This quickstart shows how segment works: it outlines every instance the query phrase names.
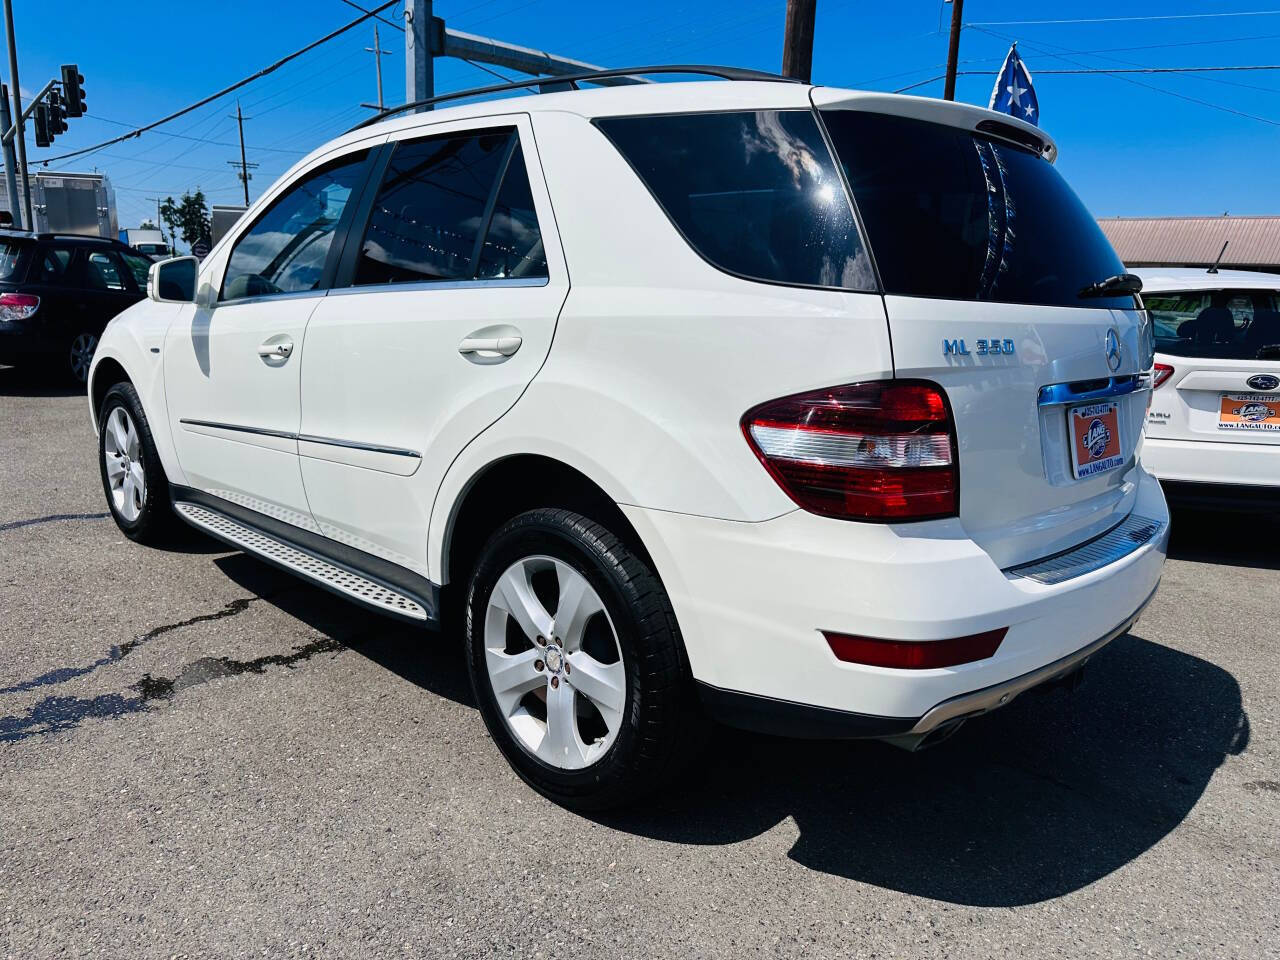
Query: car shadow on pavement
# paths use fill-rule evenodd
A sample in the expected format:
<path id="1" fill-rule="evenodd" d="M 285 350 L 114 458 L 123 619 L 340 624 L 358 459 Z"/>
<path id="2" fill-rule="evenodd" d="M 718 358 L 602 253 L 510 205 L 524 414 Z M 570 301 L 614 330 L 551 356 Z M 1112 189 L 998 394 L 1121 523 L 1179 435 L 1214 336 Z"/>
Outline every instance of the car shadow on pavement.
<path id="1" fill-rule="evenodd" d="M 1249 725 L 1233 675 L 1203 659 L 1128 633 L 1093 658 L 1083 685 L 1073 693 L 1061 688 L 1029 692 L 989 717 L 979 718 L 936 747 L 913 754 L 873 741 L 794 741 L 728 730 L 712 731 L 710 744 L 683 790 L 642 806 L 592 817 L 597 823 L 628 834 L 693 846 L 740 843 L 793 820 L 798 835 L 787 856 L 816 871 L 955 904 L 1003 908 L 1046 901 L 1087 886 L 1140 856 L 1172 831 L 1190 813 L 1222 761 L 1248 747 Z M 423 689 L 474 708 L 459 638 L 394 623 L 241 554 L 214 561 L 234 582 Z"/>
<path id="2" fill-rule="evenodd" d="M 788 857 L 810 869 L 936 900 L 972 906 L 1007 907 L 1046 901 L 1085 887 L 1145 853 L 1187 817 L 1225 757 L 1244 751 L 1249 735 L 1239 687 L 1232 675 L 1207 661 L 1128 634 L 1095 657 L 1084 685 L 1073 693 L 1060 689 L 1030 692 L 997 713 L 973 721 L 944 743 L 915 755 L 875 742 L 790 741 L 728 731 L 719 738 L 690 793 L 666 803 L 598 818 L 616 829 L 673 843 L 728 844 L 752 838 L 791 818 L 799 834 Z"/>
<path id="3" fill-rule="evenodd" d="M 76 385 L 70 382 L 69 377 L 56 370 L 37 366 L 27 367 L 12 367 L 0 365 L 0 396 L 29 397 L 61 397 L 84 396 L 87 389 L 82 385 Z"/>
<path id="4" fill-rule="evenodd" d="M 1169 558 L 1195 562 L 1280 570 L 1280 553 L 1275 546 L 1280 537 L 1280 515 L 1249 512 L 1240 513 L 1203 511 L 1180 508 L 1173 512 Z"/>

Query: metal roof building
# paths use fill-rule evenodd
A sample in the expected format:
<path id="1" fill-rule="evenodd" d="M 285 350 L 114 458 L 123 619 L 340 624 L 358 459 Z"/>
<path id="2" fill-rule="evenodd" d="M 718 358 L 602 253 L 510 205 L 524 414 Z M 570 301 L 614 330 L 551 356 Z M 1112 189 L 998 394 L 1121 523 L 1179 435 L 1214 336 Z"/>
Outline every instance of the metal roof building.
<path id="1" fill-rule="evenodd" d="M 1280 216 L 1220 216 L 1216 217 L 1189 217 L 1113 218 L 1099 219 L 1099 224 L 1124 263 L 1129 266 L 1166 267 L 1209 267 L 1217 259 L 1224 243 L 1228 244 L 1221 260 L 1221 267 L 1280 273 Z"/>

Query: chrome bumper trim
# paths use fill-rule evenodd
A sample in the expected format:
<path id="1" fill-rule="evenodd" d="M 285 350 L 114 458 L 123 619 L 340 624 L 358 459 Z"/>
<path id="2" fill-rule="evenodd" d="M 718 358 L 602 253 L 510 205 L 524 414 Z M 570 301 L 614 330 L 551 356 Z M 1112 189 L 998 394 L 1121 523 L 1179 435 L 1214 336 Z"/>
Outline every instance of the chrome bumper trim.
<path id="1" fill-rule="evenodd" d="M 1158 540 L 1168 527 L 1167 523 L 1132 514 L 1122 522 L 1098 537 L 1055 555 L 1003 570 L 1007 576 L 1025 578 L 1047 585 L 1055 585 L 1095 571 L 1124 558 L 1150 542 Z"/>
<path id="2" fill-rule="evenodd" d="M 944 701 L 930 709 L 910 731 L 910 736 L 929 733 L 945 723 L 986 713 L 1006 705 L 1022 692 L 1064 676 L 1083 665 L 1087 660 L 1113 640 L 1128 631 L 1137 621 L 1155 594 L 1154 589 L 1144 602 L 1122 623 L 1097 640 L 1075 652 L 1033 671 L 992 686 Z"/>

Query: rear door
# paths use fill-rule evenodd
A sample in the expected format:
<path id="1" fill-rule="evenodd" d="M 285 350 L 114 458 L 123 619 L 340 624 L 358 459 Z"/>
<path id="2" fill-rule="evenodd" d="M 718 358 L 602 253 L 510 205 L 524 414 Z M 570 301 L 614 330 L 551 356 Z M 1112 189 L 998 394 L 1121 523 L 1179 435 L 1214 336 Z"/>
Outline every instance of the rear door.
<path id="1" fill-rule="evenodd" d="M 384 147 L 382 170 L 346 245 L 334 290 L 317 306 L 306 331 L 306 358 L 302 368 L 301 471 L 312 512 L 324 534 L 427 576 L 423 544 L 434 499 L 445 471 L 464 446 L 511 407 L 544 361 L 569 282 L 526 115 L 514 115 L 432 127 L 429 137 L 416 127 Z"/>
<path id="2" fill-rule="evenodd" d="M 959 445 L 960 519 L 966 531 L 1003 568 L 1064 550 L 1115 525 L 1133 508 L 1135 455 L 1147 399 L 1141 374 L 1150 364 L 1150 345 L 1144 345 L 1144 316 L 1131 295 L 1082 296 L 1084 288 L 1125 271 L 1089 213 L 1043 155 L 1015 141 L 1035 131 L 997 121 L 991 136 L 976 129 L 993 122 L 987 111 L 922 107 L 915 118 L 875 111 L 876 100 L 826 103 L 818 103 L 856 199 L 885 290 L 896 376 L 933 380 L 947 391 L 955 416 Z"/>
<path id="3" fill-rule="evenodd" d="M 1280 444 L 1280 299 L 1274 289 L 1224 287 L 1220 289 L 1168 290 L 1144 293 L 1143 299 L 1153 318 L 1160 386 L 1154 393 L 1148 420 L 1149 435 L 1163 439 L 1233 443 Z"/>

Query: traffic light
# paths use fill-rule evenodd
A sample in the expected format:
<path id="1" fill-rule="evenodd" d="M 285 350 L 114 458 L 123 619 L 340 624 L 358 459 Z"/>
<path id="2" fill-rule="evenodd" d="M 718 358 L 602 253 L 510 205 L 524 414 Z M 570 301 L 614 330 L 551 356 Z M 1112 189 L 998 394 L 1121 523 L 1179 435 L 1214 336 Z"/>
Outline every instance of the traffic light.
<path id="1" fill-rule="evenodd" d="M 74 64 L 65 64 L 61 66 L 62 82 L 62 95 L 65 101 L 65 115 L 69 117 L 80 117 L 87 111 L 85 94 L 83 86 L 85 78 L 78 70 L 78 66 Z"/>
<path id="2" fill-rule="evenodd" d="M 67 132 L 66 113 L 65 104 L 62 97 L 56 89 L 51 89 L 48 95 L 49 117 L 49 132 L 51 140 Z"/>
<path id="3" fill-rule="evenodd" d="M 46 148 L 52 144 L 49 127 L 50 113 L 48 105 L 41 101 L 35 107 L 33 117 L 35 143 L 37 147 Z"/>

